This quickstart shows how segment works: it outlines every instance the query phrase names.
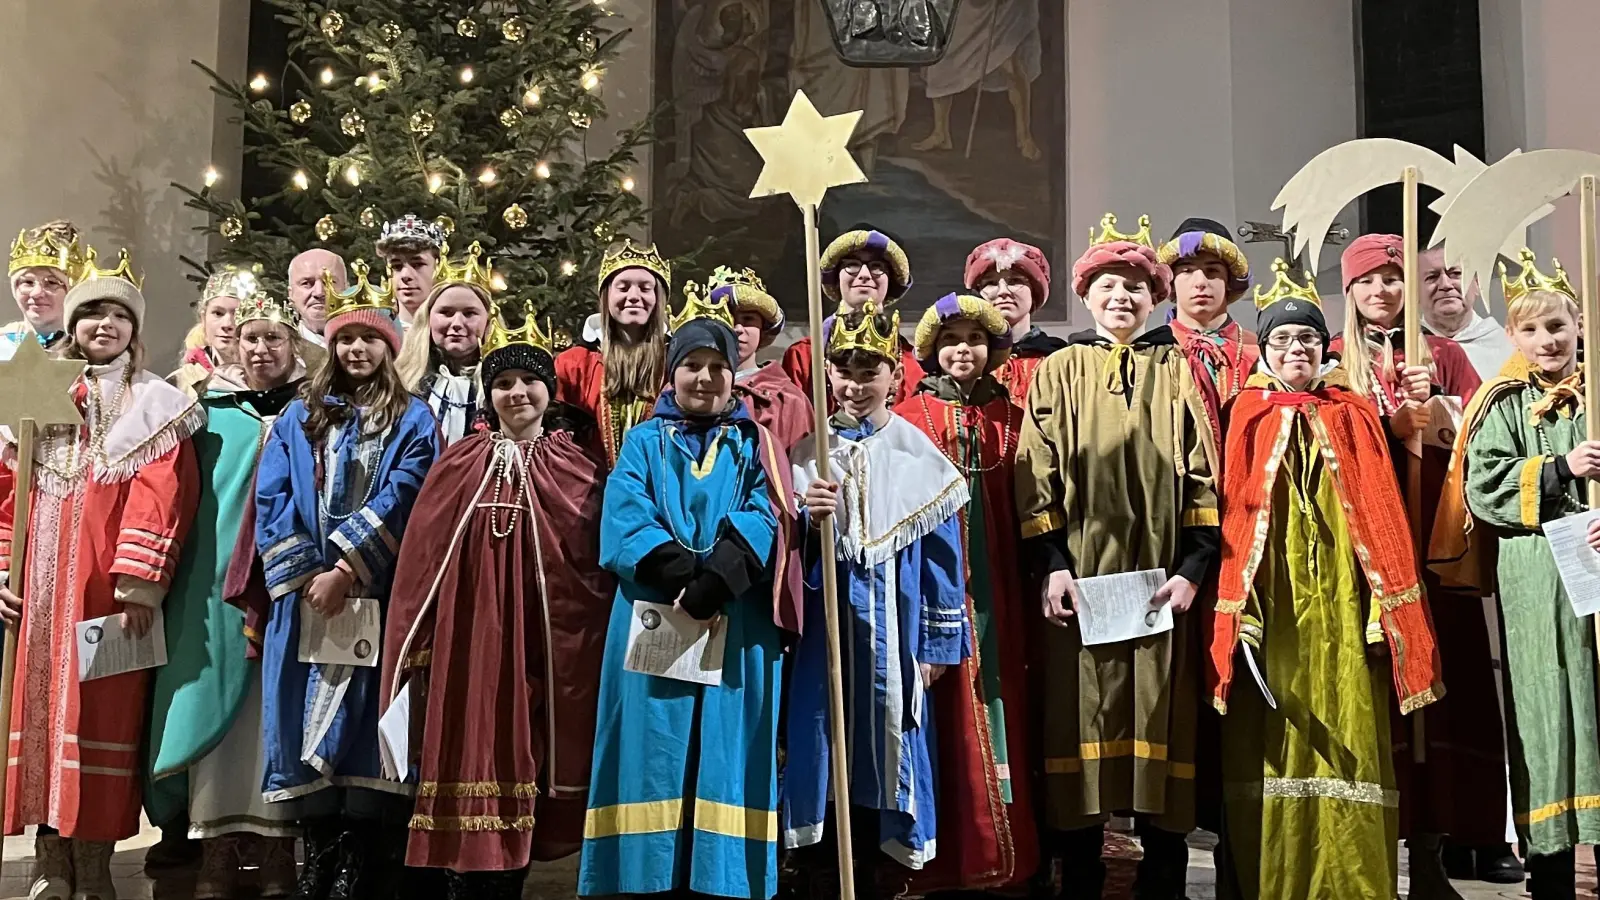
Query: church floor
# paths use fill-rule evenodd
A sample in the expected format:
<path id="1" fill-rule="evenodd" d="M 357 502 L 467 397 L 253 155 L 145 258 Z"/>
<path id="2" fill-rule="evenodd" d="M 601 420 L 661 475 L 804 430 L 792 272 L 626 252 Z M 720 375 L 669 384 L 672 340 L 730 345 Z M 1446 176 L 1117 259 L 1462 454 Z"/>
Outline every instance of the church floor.
<path id="1" fill-rule="evenodd" d="M 144 851 L 159 839 L 158 831 L 148 828 L 136 838 L 120 844 L 112 864 L 120 900 L 191 900 L 195 867 L 171 871 L 154 880 L 143 874 Z M 33 845 L 32 837 L 16 837 L 5 841 L 3 870 L 0 874 L 0 900 L 22 900 L 27 897 L 27 878 L 32 861 Z M 569 900 L 577 871 L 575 859 L 536 868 L 529 878 L 524 893 L 525 900 Z M 1215 897 L 1211 848 L 1215 839 L 1199 832 L 1191 841 L 1188 897 L 1192 900 L 1210 900 Z M 1457 888 L 1467 900 L 1496 900 L 1527 897 L 1514 886 L 1498 886 L 1475 882 L 1455 882 Z M 1596 898 L 1596 865 L 1592 852 L 1587 848 L 1580 851 L 1578 869 L 1579 897 Z M 1132 877 L 1116 877 L 1128 871 L 1129 863 L 1112 860 L 1107 898 L 1129 897 L 1126 883 Z M 1405 857 L 1402 849 L 1402 895 L 1406 889 Z M 240 898 L 254 897 L 252 893 L 243 893 Z"/>

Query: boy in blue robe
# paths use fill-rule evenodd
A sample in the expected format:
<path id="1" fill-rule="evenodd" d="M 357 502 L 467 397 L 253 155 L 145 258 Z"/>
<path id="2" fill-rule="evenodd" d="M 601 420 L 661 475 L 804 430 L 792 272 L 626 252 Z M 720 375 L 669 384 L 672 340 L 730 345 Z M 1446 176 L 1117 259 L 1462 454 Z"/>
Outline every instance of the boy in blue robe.
<path id="1" fill-rule="evenodd" d="M 738 345 L 726 303 L 702 304 L 692 293 L 683 314 L 674 321 L 668 361 L 672 386 L 659 398 L 652 417 L 629 431 L 606 486 L 599 562 L 619 577 L 601 675 L 596 743 L 577 893 L 585 897 L 689 890 L 698 894 L 766 900 L 776 894 L 778 825 L 776 748 L 783 627 L 797 627 L 798 613 L 775 602 L 773 562 L 789 519 L 769 486 L 785 479 L 771 468 L 773 442 L 731 392 Z M 654 629 L 675 612 L 704 623 L 725 642 L 719 683 L 708 685 L 625 670 L 630 631 L 637 615 L 641 628 Z"/>
<path id="2" fill-rule="evenodd" d="M 965 574 L 958 514 L 970 499 L 967 484 L 959 470 L 921 430 L 892 414 L 886 404 L 901 377 L 897 314 L 890 320 L 868 307 L 830 320 L 827 355 L 832 394 L 840 409 L 829 421 L 831 481 L 820 481 L 813 446 L 806 441 L 794 451 L 794 482 L 805 498 L 806 516 L 814 526 L 827 516 L 835 518 L 841 645 L 853 825 L 904 868 L 920 869 L 937 854 L 933 722 L 929 685 L 969 655 L 969 635 L 965 611 Z M 784 837 L 787 848 L 805 847 L 822 841 L 830 796 L 830 756 L 821 560 L 808 551 L 805 610 L 809 633 L 796 650 L 789 698 L 784 793 Z M 876 870 L 877 855 L 858 847 L 857 859 Z"/>

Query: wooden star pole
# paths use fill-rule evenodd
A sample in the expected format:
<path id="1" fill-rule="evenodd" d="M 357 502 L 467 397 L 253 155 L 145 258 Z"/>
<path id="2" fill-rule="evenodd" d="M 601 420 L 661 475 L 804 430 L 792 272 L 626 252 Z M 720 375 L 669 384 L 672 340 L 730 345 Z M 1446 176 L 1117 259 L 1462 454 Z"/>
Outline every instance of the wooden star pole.
<path id="1" fill-rule="evenodd" d="M 745 134 L 763 158 L 764 166 L 750 197 L 755 198 L 789 194 L 802 211 L 805 242 L 812 373 L 812 392 L 818 480 L 831 481 L 827 419 L 827 395 L 819 239 L 816 222 L 817 210 L 828 188 L 867 181 L 846 146 L 862 114 L 861 110 L 828 117 L 821 116 L 803 90 L 796 92 L 781 125 L 745 129 Z M 841 884 L 840 900 L 855 900 L 850 815 L 849 774 L 845 732 L 834 522 L 831 516 L 821 523 L 821 558 L 829 682 L 830 760 L 833 803 Z"/>
<path id="2" fill-rule="evenodd" d="M 27 583 L 25 575 L 36 440 L 39 428 L 55 425 L 78 425 L 84 421 L 69 393 L 72 386 L 85 369 L 83 360 L 52 360 L 31 331 L 23 335 L 13 359 L 0 363 L 0 425 L 10 428 L 16 442 L 17 455 L 14 503 L 14 517 L 7 589 L 14 595 L 22 598 Z M 5 626 L 0 679 L 0 725 L 10 734 L 20 624 Z M 7 796 L 9 764 L 0 765 L 0 805 Z M 0 852 L 3 852 L 4 835 L 0 832 Z"/>

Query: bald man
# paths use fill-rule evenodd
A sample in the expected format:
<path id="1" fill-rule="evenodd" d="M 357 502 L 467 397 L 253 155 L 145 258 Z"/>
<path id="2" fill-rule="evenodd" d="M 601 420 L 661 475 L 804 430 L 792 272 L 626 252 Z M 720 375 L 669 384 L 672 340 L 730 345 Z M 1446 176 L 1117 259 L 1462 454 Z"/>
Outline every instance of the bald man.
<path id="1" fill-rule="evenodd" d="M 303 320 L 299 331 L 307 343 L 326 349 L 323 331 L 326 320 L 326 299 L 322 276 L 324 270 L 331 272 L 338 289 L 342 291 L 348 287 L 348 276 L 344 260 L 333 252 L 323 249 L 313 249 L 302 252 L 291 260 L 288 276 L 290 301 Z"/>

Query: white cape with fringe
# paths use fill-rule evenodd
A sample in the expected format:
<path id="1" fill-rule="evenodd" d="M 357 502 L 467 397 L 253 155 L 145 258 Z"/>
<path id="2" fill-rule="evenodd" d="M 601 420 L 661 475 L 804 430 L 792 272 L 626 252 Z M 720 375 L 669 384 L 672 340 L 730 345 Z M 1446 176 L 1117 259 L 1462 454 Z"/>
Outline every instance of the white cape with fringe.
<path id="1" fill-rule="evenodd" d="M 889 561 L 896 553 L 928 534 L 966 506 L 971 496 L 960 471 L 927 435 L 902 418 L 893 415 L 887 424 L 861 442 L 843 438 L 830 428 L 829 439 L 830 477 L 841 485 L 836 525 L 838 558 L 872 566 Z M 805 440 L 792 451 L 795 491 L 800 498 L 817 476 L 814 441 Z"/>

